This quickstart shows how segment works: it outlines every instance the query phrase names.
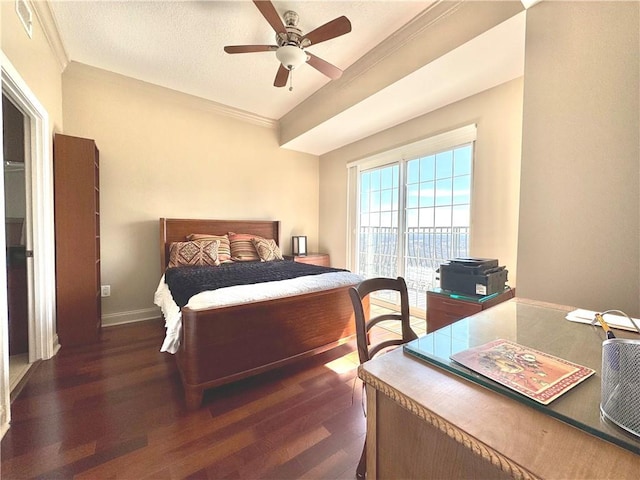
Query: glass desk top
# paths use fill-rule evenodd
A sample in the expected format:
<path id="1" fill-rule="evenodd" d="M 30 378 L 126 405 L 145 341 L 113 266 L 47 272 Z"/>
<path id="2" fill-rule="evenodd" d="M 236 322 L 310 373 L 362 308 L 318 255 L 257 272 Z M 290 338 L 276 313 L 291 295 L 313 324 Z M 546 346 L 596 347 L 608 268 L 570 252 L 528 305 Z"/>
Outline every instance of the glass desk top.
<path id="1" fill-rule="evenodd" d="M 605 419 L 600 415 L 602 343 L 606 338 L 601 327 L 571 322 L 564 318 L 571 309 L 558 306 L 538 305 L 512 299 L 405 344 L 404 351 L 409 354 L 539 410 L 592 434 L 614 443 L 640 455 L 640 439 Z M 449 359 L 452 354 L 501 338 L 509 340 L 520 344 L 594 369 L 596 373 L 547 405 L 543 405 L 493 381 Z M 615 330 L 616 337 L 640 340 L 640 335 L 630 332 Z"/>
<path id="2" fill-rule="evenodd" d="M 437 287 L 429 290 L 429 292 L 456 300 L 463 300 L 468 302 L 479 303 L 483 303 L 487 301 L 497 297 L 501 294 L 507 292 L 512 289 L 510 287 L 506 287 L 503 291 L 484 296 L 480 295 L 475 295 L 455 292 L 446 290 Z"/>

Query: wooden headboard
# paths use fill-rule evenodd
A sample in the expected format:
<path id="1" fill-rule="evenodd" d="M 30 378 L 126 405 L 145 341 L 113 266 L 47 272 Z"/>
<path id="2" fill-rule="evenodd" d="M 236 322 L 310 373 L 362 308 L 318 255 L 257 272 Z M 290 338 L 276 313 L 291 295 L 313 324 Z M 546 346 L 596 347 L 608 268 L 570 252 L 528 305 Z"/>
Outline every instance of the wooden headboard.
<path id="1" fill-rule="evenodd" d="M 169 260 L 169 249 L 172 242 L 182 242 L 186 240 L 186 236 L 193 233 L 202 233 L 216 235 L 224 235 L 230 232 L 251 234 L 269 239 L 274 239 L 279 246 L 280 235 L 280 221 L 230 220 L 183 219 L 182 219 L 160 218 L 160 243 L 161 273 L 165 270 Z"/>

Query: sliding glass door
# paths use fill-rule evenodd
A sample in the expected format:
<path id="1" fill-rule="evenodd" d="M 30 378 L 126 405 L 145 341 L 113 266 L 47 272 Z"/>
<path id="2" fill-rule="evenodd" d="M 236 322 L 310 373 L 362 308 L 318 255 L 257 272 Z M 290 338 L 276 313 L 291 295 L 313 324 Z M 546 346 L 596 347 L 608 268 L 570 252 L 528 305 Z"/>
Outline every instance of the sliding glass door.
<path id="1" fill-rule="evenodd" d="M 400 250 L 399 233 L 400 168 L 399 164 L 393 164 L 361 172 L 359 179 L 360 190 L 359 203 L 358 255 L 357 272 L 367 278 L 378 277 L 389 277 L 394 278 L 399 276 L 399 254 Z M 374 297 L 379 301 L 392 304 L 400 303 L 390 292 L 377 292 Z"/>
<path id="2" fill-rule="evenodd" d="M 409 159 L 400 158 L 392 163 L 358 168 L 357 187 L 356 265 L 355 270 L 367 278 L 379 276 L 392 277 L 403 276 L 407 282 L 411 304 L 414 314 L 421 315 L 426 308 L 426 291 L 437 286 L 437 271 L 441 263 L 451 258 L 469 255 L 469 236 L 471 213 L 471 195 L 474 142 L 468 142 L 434 152 L 415 156 Z M 384 299 L 394 304 L 394 298 Z"/>
<path id="3" fill-rule="evenodd" d="M 360 176 L 359 247 L 359 256 L 358 269 L 359 273 L 367 277 L 383 276 L 388 277 L 398 277 L 398 262 L 399 202 L 399 164 L 363 171 Z"/>
<path id="4" fill-rule="evenodd" d="M 406 209 L 404 234 L 406 247 L 403 261 L 404 269 L 403 273 L 410 292 L 410 300 L 412 305 L 424 310 L 426 306 L 426 291 L 436 286 L 437 270 L 444 261 L 455 257 L 468 256 L 468 245 L 470 224 L 472 143 L 457 148 L 407 161 L 406 196 Z"/>

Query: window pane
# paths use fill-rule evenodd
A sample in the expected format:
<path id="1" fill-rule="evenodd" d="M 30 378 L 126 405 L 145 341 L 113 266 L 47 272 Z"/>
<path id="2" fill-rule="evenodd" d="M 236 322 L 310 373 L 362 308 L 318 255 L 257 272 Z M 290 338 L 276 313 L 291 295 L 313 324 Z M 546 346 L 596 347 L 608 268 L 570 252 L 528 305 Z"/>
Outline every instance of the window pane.
<path id="1" fill-rule="evenodd" d="M 435 155 L 430 155 L 430 156 L 420 159 L 420 182 L 430 181 L 435 179 Z"/>
<path id="2" fill-rule="evenodd" d="M 429 207 L 434 206 L 435 202 L 434 198 L 435 196 L 435 182 L 425 182 L 420 184 L 420 207 Z"/>
<path id="3" fill-rule="evenodd" d="M 407 184 L 419 183 L 419 160 L 412 160 L 407 163 Z"/>
<path id="4" fill-rule="evenodd" d="M 370 208 L 369 201 L 369 192 L 364 192 L 364 190 L 361 194 L 360 204 L 360 208 L 361 212 L 368 212 Z"/>
<path id="5" fill-rule="evenodd" d="M 411 209 L 406 211 L 406 217 L 407 227 L 412 228 L 418 227 L 419 225 L 419 219 L 418 210 L 416 209 Z"/>
<path id="6" fill-rule="evenodd" d="M 407 193 L 406 204 L 407 208 L 417 208 L 419 205 L 419 184 L 414 184 L 407 187 Z"/>
<path id="7" fill-rule="evenodd" d="M 447 179 L 437 180 L 436 184 L 435 206 L 446 205 L 450 205 L 452 200 L 452 178 L 445 178 Z"/>
<path id="8" fill-rule="evenodd" d="M 380 210 L 380 197 L 379 192 L 373 190 L 371 198 L 370 211 L 373 212 L 379 212 Z"/>
<path id="9" fill-rule="evenodd" d="M 360 182 L 361 192 L 365 193 L 369 191 L 370 189 L 370 173 L 368 172 L 363 172 L 360 177 Z"/>
<path id="10" fill-rule="evenodd" d="M 370 189 L 373 191 L 380 190 L 380 170 L 375 170 L 371 172 Z"/>
<path id="11" fill-rule="evenodd" d="M 381 210 L 384 211 L 390 211 L 392 208 L 392 190 L 383 190 L 381 193 Z"/>
<path id="12" fill-rule="evenodd" d="M 467 145 L 462 147 L 461 147 L 454 150 L 454 175 L 466 175 L 471 173 L 471 163 L 472 145 Z"/>
<path id="13" fill-rule="evenodd" d="M 392 217 L 390 212 L 382 212 L 380 218 L 380 226 L 385 227 L 391 227 L 392 225 Z"/>
<path id="14" fill-rule="evenodd" d="M 434 208 L 421 208 L 419 218 L 419 227 L 434 227 Z"/>
<path id="15" fill-rule="evenodd" d="M 470 209 L 468 205 L 463 205 L 459 206 L 453 206 L 452 223 L 452 227 L 468 227 L 470 222 Z"/>
<path id="16" fill-rule="evenodd" d="M 469 204 L 471 196 L 471 188 L 470 182 L 471 178 L 470 175 L 466 175 L 458 177 L 454 177 L 453 182 L 453 204 Z"/>
<path id="17" fill-rule="evenodd" d="M 440 179 L 453 176 L 453 151 L 447 151 L 436 154 L 436 178 Z"/>
<path id="18" fill-rule="evenodd" d="M 392 169 L 384 169 L 382 170 L 381 171 L 381 188 L 384 189 L 390 189 L 392 186 Z"/>
<path id="19" fill-rule="evenodd" d="M 435 207 L 435 227 L 444 227 L 451 226 L 451 221 L 452 207 L 448 206 L 444 207 Z"/>

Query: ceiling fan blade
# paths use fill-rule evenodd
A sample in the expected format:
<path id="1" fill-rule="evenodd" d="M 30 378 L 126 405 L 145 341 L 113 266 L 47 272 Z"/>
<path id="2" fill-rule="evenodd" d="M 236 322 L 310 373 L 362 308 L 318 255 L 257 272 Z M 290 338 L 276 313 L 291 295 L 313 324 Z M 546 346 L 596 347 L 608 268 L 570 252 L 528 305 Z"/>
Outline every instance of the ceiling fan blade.
<path id="1" fill-rule="evenodd" d="M 277 12 L 271 1 L 267 0 L 253 0 L 256 6 L 262 14 L 267 21 L 272 27 L 277 34 L 286 34 L 286 29 L 282 20 L 280 16 Z"/>
<path id="2" fill-rule="evenodd" d="M 282 87 L 286 86 L 288 79 L 290 71 L 281 64 L 280 65 L 276 75 L 274 82 L 274 86 L 277 87 Z"/>
<path id="3" fill-rule="evenodd" d="M 308 57 L 307 63 L 328 77 L 334 80 L 340 78 L 343 73 L 341 69 L 314 55 L 307 51 L 305 51 Z"/>
<path id="4" fill-rule="evenodd" d="M 274 45 L 240 45 L 238 46 L 225 46 L 224 49 L 225 52 L 230 54 L 245 53 L 259 52 L 274 51 L 278 49 L 278 47 Z"/>
<path id="5" fill-rule="evenodd" d="M 341 16 L 319 27 L 305 35 L 302 41 L 308 40 L 311 45 L 317 44 L 345 34 L 351 32 L 351 24 L 347 17 Z"/>

